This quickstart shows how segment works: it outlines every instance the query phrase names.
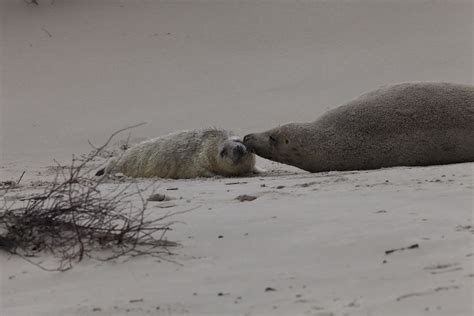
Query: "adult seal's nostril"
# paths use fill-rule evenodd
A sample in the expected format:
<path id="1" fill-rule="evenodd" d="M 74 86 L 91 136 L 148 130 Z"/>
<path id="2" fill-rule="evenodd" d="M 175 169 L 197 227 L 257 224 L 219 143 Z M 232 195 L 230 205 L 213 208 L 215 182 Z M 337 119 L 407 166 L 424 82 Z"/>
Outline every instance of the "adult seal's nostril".
<path id="1" fill-rule="evenodd" d="M 244 144 L 250 141 L 252 137 L 252 134 L 247 134 L 249 135 L 244 136 L 243 140 Z"/>
<path id="2" fill-rule="evenodd" d="M 256 141 L 255 136 L 254 134 L 247 134 L 243 139 L 243 143 L 248 151 L 250 152 L 254 152 L 254 148 L 253 143 Z"/>

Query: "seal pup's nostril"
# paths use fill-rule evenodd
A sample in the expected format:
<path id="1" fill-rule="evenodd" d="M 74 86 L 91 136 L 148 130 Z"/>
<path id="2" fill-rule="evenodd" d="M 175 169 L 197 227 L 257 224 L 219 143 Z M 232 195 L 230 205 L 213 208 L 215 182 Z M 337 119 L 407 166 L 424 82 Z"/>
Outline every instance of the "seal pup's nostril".
<path id="1" fill-rule="evenodd" d="M 236 156 L 240 157 L 244 155 L 245 153 L 245 147 L 242 145 L 238 145 L 233 148 L 233 152 Z"/>

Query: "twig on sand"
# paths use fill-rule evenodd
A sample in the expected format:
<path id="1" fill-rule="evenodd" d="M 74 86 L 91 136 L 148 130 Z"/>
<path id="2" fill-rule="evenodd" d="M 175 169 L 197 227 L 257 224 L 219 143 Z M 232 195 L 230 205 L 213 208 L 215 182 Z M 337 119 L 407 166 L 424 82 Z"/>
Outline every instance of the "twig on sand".
<path id="1" fill-rule="evenodd" d="M 399 248 L 395 249 L 386 250 L 385 253 L 387 255 L 388 255 L 394 252 L 399 251 L 403 251 L 403 250 L 419 248 L 419 245 L 417 244 L 413 244 L 413 245 L 406 247 Z"/>
<path id="2" fill-rule="evenodd" d="M 44 27 L 42 27 L 42 29 L 51 39 L 53 37 L 51 33 Z M 38 5 L 37 2 L 36 4 Z"/>
<path id="3" fill-rule="evenodd" d="M 19 179 L 16 184 L 19 185 L 26 171 L 23 171 Z"/>
<path id="4" fill-rule="evenodd" d="M 424 291 L 420 292 L 416 292 L 403 295 L 400 296 L 396 298 L 396 301 L 400 301 L 411 297 L 422 296 L 433 294 L 440 291 L 443 291 L 455 289 L 459 289 L 461 287 L 457 285 L 449 285 L 451 286 L 447 286 L 437 287 L 437 288 Z"/>

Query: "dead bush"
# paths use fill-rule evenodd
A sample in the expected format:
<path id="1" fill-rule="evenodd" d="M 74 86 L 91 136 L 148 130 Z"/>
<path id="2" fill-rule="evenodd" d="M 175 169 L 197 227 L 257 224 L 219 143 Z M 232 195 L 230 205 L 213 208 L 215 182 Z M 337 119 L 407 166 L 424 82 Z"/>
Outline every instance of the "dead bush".
<path id="1" fill-rule="evenodd" d="M 103 151 L 114 136 L 127 128 L 113 133 L 107 142 L 86 159 L 79 162 L 73 158 L 71 165 L 66 168 L 59 168 L 54 181 L 46 187 L 42 193 L 24 199 L 19 205 L 15 204 L 4 208 L 0 213 L 0 249 L 19 256 L 46 270 L 63 271 L 70 269 L 74 264 L 86 257 L 102 260 L 111 260 L 117 258 L 144 255 L 160 257 L 171 254 L 169 247 L 176 246 L 174 242 L 167 241 L 164 236 L 174 222 L 167 220 L 177 212 L 150 219 L 147 209 L 147 201 L 141 194 L 150 187 L 141 189 L 136 182 L 117 184 L 114 189 L 106 193 L 98 189 L 103 179 L 89 175 L 85 166 Z M 45 253 L 51 253 L 58 260 L 58 264 L 52 268 L 47 267 L 38 260 Z"/>

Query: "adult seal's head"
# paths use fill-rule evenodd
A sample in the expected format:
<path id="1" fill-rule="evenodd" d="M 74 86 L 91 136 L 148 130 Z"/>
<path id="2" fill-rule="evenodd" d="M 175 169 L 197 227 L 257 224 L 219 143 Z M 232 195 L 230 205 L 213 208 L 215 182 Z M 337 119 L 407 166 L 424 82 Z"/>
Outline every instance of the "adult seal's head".
<path id="1" fill-rule="evenodd" d="M 303 164 L 297 162 L 302 160 L 303 155 L 307 155 L 308 144 L 306 144 L 307 131 L 304 124 L 290 123 L 269 130 L 261 133 L 255 133 L 246 135 L 243 140 L 245 145 L 249 150 L 262 157 L 268 159 L 291 165 L 299 164 L 301 169 Z"/>
<path id="2" fill-rule="evenodd" d="M 264 132 L 249 134 L 244 137 L 244 144 L 261 157 L 295 166 L 311 172 L 338 170 L 358 170 L 397 166 L 420 166 L 474 161 L 474 86 L 448 83 L 431 83 L 405 83 L 384 87 L 365 94 L 347 103 L 328 112 L 312 123 L 290 123 Z"/>

